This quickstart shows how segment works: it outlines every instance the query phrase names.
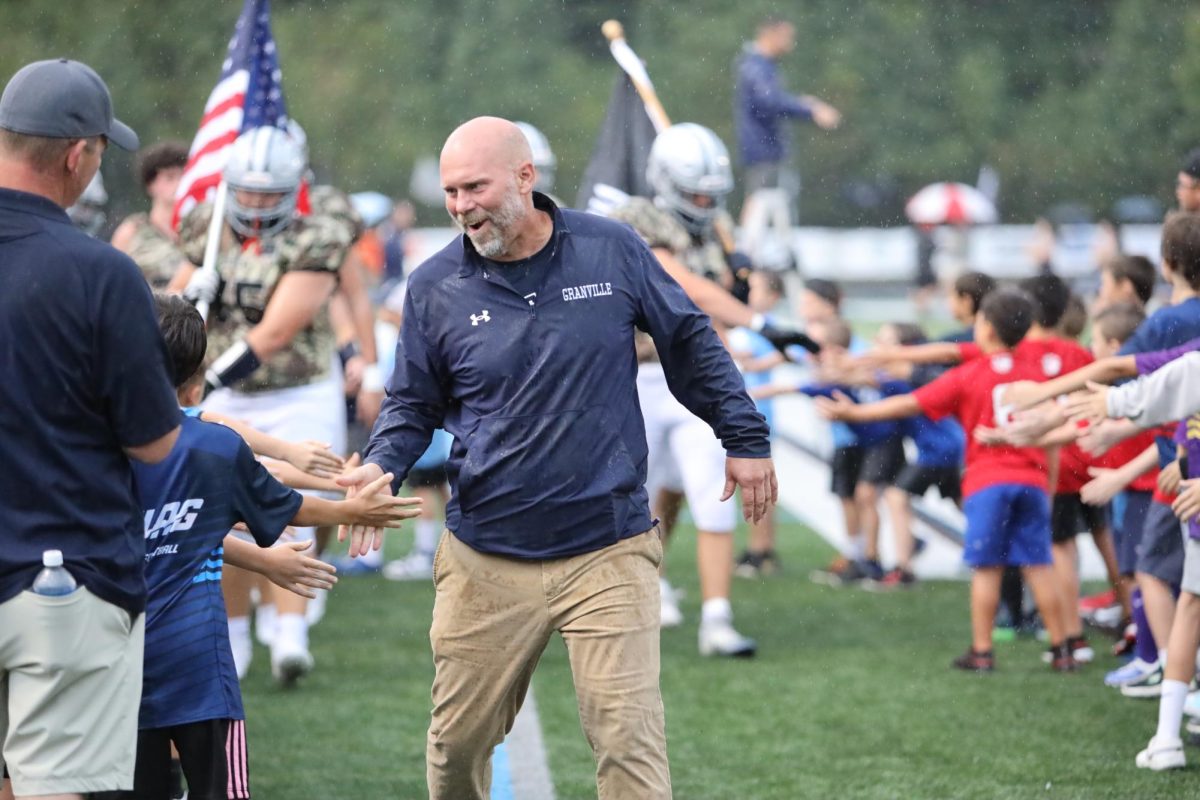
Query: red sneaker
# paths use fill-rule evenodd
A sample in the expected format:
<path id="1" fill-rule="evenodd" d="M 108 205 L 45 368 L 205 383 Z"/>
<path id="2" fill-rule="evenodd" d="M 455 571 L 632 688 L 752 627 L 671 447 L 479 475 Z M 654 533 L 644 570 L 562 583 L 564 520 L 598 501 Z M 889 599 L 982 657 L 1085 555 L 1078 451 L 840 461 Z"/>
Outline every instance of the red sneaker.
<path id="1" fill-rule="evenodd" d="M 981 673 L 989 673 L 995 670 L 995 659 L 992 651 L 980 652 L 976 651 L 972 648 L 951 662 L 951 666 L 956 669 Z"/>
<path id="2" fill-rule="evenodd" d="M 1094 611 L 1114 605 L 1118 602 L 1114 591 L 1111 589 L 1100 593 L 1081 598 L 1079 602 L 1079 608 L 1081 613 L 1090 611 Z"/>

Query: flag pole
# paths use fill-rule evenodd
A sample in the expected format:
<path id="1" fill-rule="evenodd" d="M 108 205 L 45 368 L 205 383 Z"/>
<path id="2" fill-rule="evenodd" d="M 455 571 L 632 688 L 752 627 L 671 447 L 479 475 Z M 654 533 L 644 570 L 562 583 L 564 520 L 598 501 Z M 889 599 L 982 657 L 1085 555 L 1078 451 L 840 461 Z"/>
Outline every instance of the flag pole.
<path id="1" fill-rule="evenodd" d="M 602 24 L 601 32 L 608 39 L 613 57 L 629 77 L 645 106 L 648 115 L 659 134 L 672 124 L 655 90 L 643 63 L 625 40 L 623 26 L 618 20 L 610 19 Z M 736 248 L 733 235 L 724 224 L 716 223 L 713 228 L 726 254 L 733 253 Z"/>
<path id="2" fill-rule="evenodd" d="M 203 261 L 201 269 L 216 272 L 220 249 L 220 242 L 223 230 L 225 209 L 227 194 L 227 187 L 223 178 L 216 189 L 213 200 L 212 213 L 208 229 Z M 206 320 L 209 312 L 209 302 L 201 300 L 195 305 L 202 318 Z"/>
<path id="3" fill-rule="evenodd" d="M 622 23 L 611 18 L 601 26 L 602 33 L 608 39 L 613 57 L 629 77 L 642 100 L 657 132 L 661 132 L 672 125 L 659 99 L 642 62 L 625 40 Z"/>

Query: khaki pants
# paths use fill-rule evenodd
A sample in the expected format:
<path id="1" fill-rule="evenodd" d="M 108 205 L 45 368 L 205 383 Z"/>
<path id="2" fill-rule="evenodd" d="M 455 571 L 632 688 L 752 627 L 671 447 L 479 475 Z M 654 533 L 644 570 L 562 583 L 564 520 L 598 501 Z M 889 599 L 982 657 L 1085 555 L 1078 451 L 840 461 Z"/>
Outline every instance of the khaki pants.
<path id="1" fill-rule="evenodd" d="M 433 564 L 436 597 L 430 635 L 435 665 L 432 719 L 427 742 L 427 774 L 431 800 L 486 800 L 490 792 L 490 755 L 512 726 L 535 669 L 553 631 L 559 631 L 567 646 L 582 724 L 596 759 L 598 794 L 602 800 L 658 800 L 671 797 L 660 686 L 658 567 L 663 549 L 657 529 L 591 553 L 556 560 L 524 561 L 478 553 L 448 532 L 444 533 Z"/>
<path id="2" fill-rule="evenodd" d="M 83 586 L 67 596 L 47 597 L 24 591 L 0 606 L 0 766 L 6 761 L 16 796 L 97 792 L 133 788 L 138 715 L 142 684 L 144 613 L 132 621 L 128 612 L 96 597 Z"/>

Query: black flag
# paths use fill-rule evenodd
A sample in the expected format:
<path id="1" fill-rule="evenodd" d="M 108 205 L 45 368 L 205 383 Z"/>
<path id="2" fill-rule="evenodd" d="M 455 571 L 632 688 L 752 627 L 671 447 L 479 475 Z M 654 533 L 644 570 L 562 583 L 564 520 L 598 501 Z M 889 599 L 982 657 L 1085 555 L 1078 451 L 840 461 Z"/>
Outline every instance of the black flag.
<path id="1" fill-rule="evenodd" d="M 651 190 L 645 177 L 649 152 L 656 136 L 656 129 L 637 90 L 626 73 L 620 71 L 593 152 L 583 178 L 577 201 L 577 208 L 602 213 L 623 204 L 624 198 L 630 195 L 651 196 Z"/>

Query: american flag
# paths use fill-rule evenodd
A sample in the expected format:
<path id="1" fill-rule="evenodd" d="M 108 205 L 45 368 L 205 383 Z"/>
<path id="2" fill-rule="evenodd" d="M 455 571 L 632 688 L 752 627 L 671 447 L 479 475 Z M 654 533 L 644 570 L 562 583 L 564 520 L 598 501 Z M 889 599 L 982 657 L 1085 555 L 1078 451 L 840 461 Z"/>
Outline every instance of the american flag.
<path id="1" fill-rule="evenodd" d="M 192 142 L 186 167 L 177 192 L 172 224 L 177 227 L 181 218 L 196 205 L 209 198 L 220 182 L 230 147 L 242 132 L 261 126 L 285 127 L 287 123 L 286 106 L 282 88 L 282 77 L 275 42 L 271 31 L 269 0 L 246 0 L 231 39 L 218 83 L 208 98 L 198 132 Z"/>

